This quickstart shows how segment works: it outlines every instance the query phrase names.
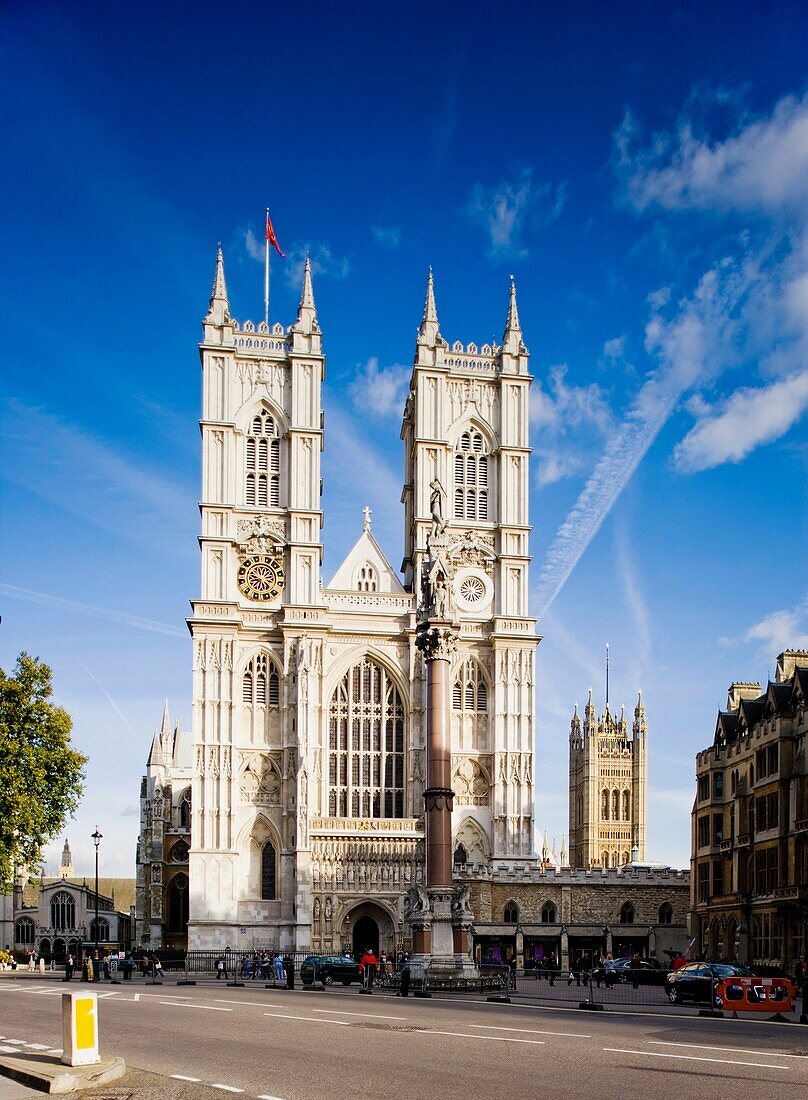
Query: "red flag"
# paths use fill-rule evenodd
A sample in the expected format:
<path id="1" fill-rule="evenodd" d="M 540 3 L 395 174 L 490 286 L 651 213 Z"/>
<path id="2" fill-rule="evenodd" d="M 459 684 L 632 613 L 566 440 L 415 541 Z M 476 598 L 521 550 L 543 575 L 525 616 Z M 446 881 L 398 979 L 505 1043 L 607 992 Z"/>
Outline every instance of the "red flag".
<path id="1" fill-rule="evenodd" d="M 268 211 L 267 210 L 266 221 L 266 239 L 275 249 L 282 258 L 285 258 L 285 254 L 281 249 L 278 243 Z"/>

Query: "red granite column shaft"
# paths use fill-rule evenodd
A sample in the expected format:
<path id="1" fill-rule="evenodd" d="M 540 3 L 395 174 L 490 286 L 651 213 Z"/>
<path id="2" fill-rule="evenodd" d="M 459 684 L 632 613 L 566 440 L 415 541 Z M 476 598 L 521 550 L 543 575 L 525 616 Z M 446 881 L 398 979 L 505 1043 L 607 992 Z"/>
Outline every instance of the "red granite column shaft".
<path id="1" fill-rule="evenodd" d="M 449 711 L 449 659 L 427 656 L 427 686 L 426 715 L 427 719 L 426 754 L 427 786 L 425 792 L 426 886 L 452 886 L 451 822 L 452 810 L 450 726 Z"/>

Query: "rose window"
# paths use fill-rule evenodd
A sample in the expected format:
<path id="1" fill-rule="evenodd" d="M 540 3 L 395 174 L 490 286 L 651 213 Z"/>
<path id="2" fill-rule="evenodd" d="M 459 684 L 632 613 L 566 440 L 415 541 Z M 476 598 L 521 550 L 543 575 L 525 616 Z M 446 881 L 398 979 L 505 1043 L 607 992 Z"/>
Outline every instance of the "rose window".
<path id="1" fill-rule="evenodd" d="M 483 581 L 479 578 L 475 576 L 468 576 L 461 581 L 459 588 L 461 598 L 469 603 L 477 603 L 484 599 L 486 590 Z"/>

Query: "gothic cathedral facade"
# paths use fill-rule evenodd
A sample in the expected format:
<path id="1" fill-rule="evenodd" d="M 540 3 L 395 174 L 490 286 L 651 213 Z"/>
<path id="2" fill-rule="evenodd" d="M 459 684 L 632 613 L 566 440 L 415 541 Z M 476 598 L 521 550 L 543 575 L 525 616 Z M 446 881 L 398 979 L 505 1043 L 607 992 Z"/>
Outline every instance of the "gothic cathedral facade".
<path id="1" fill-rule="evenodd" d="M 402 573 L 395 572 L 372 532 L 368 508 L 358 540 L 328 585 L 322 585 L 321 452 L 326 442 L 321 396 L 326 366 L 308 262 L 296 321 L 291 327 L 237 322 L 231 317 L 221 250 L 200 350 L 203 376 L 201 537 L 201 597 L 192 603 L 193 701 L 188 947 L 217 949 L 253 945 L 328 952 L 370 944 L 388 951 L 403 944 L 403 895 L 424 876 L 423 794 L 425 770 L 424 665 L 415 643 L 416 612 L 435 492 L 446 516 L 448 610 L 457 625 L 459 642 L 452 674 L 453 859 L 465 870 L 508 872 L 535 860 L 533 840 L 534 666 L 538 636 L 528 612 L 529 535 L 528 353 L 522 339 L 513 284 L 502 345 L 449 345 L 440 334 L 431 272 L 403 419 L 405 539 Z M 372 495 L 373 471 L 352 471 L 365 478 Z"/>

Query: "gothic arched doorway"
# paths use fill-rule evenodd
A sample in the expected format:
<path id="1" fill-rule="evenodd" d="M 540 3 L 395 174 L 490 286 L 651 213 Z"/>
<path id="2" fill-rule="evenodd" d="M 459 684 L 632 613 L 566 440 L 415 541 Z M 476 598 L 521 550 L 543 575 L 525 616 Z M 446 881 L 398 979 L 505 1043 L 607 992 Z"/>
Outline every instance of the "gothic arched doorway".
<path id="1" fill-rule="evenodd" d="M 375 919 L 367 914 L 357 920 L 353 928 L 353 953 L 355 958 L 360 958 L 369 947 L 378 957 L 379 949 L 379 926 Z"/>

